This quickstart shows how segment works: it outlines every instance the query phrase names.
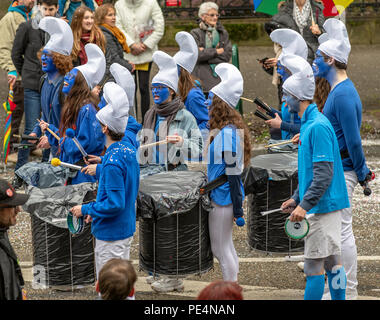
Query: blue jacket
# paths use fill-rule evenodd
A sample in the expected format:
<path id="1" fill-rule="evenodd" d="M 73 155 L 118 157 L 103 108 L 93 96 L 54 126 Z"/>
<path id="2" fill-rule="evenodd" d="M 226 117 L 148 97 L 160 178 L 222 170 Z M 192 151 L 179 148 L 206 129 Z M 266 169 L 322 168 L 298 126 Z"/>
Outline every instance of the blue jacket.
<path id="1" fill-rule="evenodd" d="M 83 5 L 82 2 L 84 2 L 84 4 L 84 5 L 88 7 L 94 12 L 95 10 L 94 4 L 93 0 L 85 0 L 77 2 L 72 2 L 69 0 L 60 0 L 58 1 L 59 7 L 59 11 L 60 16 L 66 15 L 66 17 L 69 21 L 69 24 L 71 24 L 72 18 L 73 15 L 75 10 L 80 6 Z M 71 2 L 70 3 L 69 7 L 66 12 L 63 12 L 67 1 Z"/>
<path id="2" fill-rule="evenodd" d="M 276 116 L 273 114 L 278 113 L 281 119 L 282 119 L 281 128 L 281 135 L 282 135 L 281 139 L 283 140 L 287 140 L 291 139 L 294 135 L 300 132 L 301 120 L 298 115 L 299 114 L 289 112 L 289 110 L 285 102 L 284 101 L 281 105 L 281 112 L 273 108 L 272 109 L 272 116 Z"/>
<path id="3" fill-rule="evenodd" d="M 78 114 L 74 130 L 75 132 L 75 136 L 84 149 L 89 154 L 98 156 L 103 152 L 105 143 L 105 137 L 101 131 L 101 127 L 96 117 L 96 110 L 92 104 L 87 104 L 82 106 Z M 59 157 L 61 161 L 73 164 L 84 158 L 74 142 L 71 138 L 65 136 L 60 139 L 59 144 L 61 149 L 60 152 Z M 96 178 L 78 171 L 77 176 L 72 179 L 72 184 L 78 184 L 84 182 L 95 182 Z M 50 129 L 59 135 L 58 128 L 50 124 L 49 125 Z M 53 139 L 57 142 L 50 133 L 47 133 L 49 141 Z"/>
<path id="4" fill-rule="evenodd" d="M 205 101 L 206 100 L 202 90 L 198 87 L 193 87 L 189 92 L 184 104 L 186 108 L 195 118 L 197 122 L 197 124 L 200 130 L 205 129 L 209 130 L 207 125 L 209 120 L 208 110 L 204 103 Z"/>
<path id="5" fill-rule="evenodd" d="M 82 211 L 83 215 L 89 215 L 93 218 L 92 225 L 92 232 L 96 239 L 107 241 L 115 241 L 125 239 L 134 235 L 136 227 L 136 217 L 135 202 L 138 194 L 140 169 L 136 157 L 136 149 L 127 142 L 121 141 L 112 144 L 107 150 L 104 156 L 103 163 L 103 168 L 100 178 L 96 201 L 82 206 Z"/>
<path id="6" fill-rule="evenodd" d="M 41 102 L 42 114 L 41 119 L 55 127 L 59 127 L 62 106 L 60 102 L 60 89 L 63 82 L 64 76 L 58 76 L 52 83 L 48 79 L 46 74 L 45 79 L 42 86 L 41 91 Z M 58 150 L 58 143 L 56 139 L 51 135 L 47 135 L 51 149 L 52 155 L 55 156 Z M 32 132 L 35 133 L 39 137 L 42 133 L 37 121 Z"/>
<path id="7" fill-rule="evenodd" d="M 354 85 L 350 79 L 346 79 L 334 87 L 334 88 L 330 93 L 326 101 L 323 109 L 323 113 L 330 121 L 334 129 L 339 145 L 340 151 L 346 151 L 347 150 L 350 156 L 342 160 L 344 171 L 355 171 L 359 181 L 363 181 L 368 173 L 369 172 L 362 147 L 360 131 L 362 116 L 362 104 L 358 93 Z"/>

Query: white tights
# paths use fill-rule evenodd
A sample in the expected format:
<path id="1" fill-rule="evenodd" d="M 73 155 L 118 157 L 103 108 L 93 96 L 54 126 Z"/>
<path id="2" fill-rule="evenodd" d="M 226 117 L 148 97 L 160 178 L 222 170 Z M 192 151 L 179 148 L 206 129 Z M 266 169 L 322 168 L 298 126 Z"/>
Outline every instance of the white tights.
<path id="1" fill-rule="evenodd" d="M 213 254 L 219 262 L 222 272 L 223 280 L 236 282 L 239 269 L 238 257 L 235 250 L 232 238 L 233 222 L 233 209 L 232 204 L 227 206 L 220 206 L 212 202 L 213 208 L 209 215 L 209 230 L 211 245 L 211 247 Z"/>

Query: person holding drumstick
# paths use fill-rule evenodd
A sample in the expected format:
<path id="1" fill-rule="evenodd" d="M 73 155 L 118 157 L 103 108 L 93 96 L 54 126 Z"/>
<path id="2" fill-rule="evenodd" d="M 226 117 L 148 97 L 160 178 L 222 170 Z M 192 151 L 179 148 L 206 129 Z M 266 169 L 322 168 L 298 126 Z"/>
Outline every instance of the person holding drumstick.
<path id="1" fill-rule="evenodd" d="M 210 132 L 207 158 L 208 162 L 208 180 L 212 181 L 225 174 L 228 181 L 210 192 L 213 208 L 209 215 L 209 229 L 212 252 L 218 260 L 222 270 L 223 280 L 237 282 L 239 269 L 238 257 L 233 244 L 232 235 L 233 222 L 244 215 L 243 210 L 244 190 L 241 178 L 243 167 L 249 165 L 251 148 L 249 131 L 240 114 L 235 108 L 243 92 L 243 79 L 239 70 L 231 64 L 223 63 L 216 66 L 215 71 L 221 79 L 221 83 L 211 88 L 205 104 L 209 107 L 210 127 Z"/>
<path id="2" fill-rule="evenodd" d="M 295 55 L 285 55 L 280 62 L 291 71 L 292 75 L 284 83 L 283 88 L 286 101 L 291 111 L 297 112 L 301 119 L 301 129 L 299 138 L 298 159 L 298 187 L 291 199 L 284 202 L 281 207 L 284 212 L 291 213 L 289 220 L 293 222 L 301 221 L 307 217 L 310 226 L 309 233 L 305 238 L 304 261 L 304 271 L 306 275 L 306 284 L 304 296 L 304 300 L 321 300 L 324 292 L 325 280 L 324 270 L 327 274 L 330 293 L 333 300 L 345 300 L 346 282 L 346 273 L 341 260 L 341 212 L 350 205 L 341 161 L 338 142 L 332 126 L 327 118 L 319 112 L 317 106 L 312 101 L 315 89 L 315 83 L 312 68 L 305 59 Z"/>
<path id="3" fill-rule="evenodd" d="M 97 85 L 104 75 L 105 69 L 105 58 L 103 53 L 97 45 L 93 44 L 87 44 L 85 48 L 88 56 L 88 63 L 74 68 L 65 76 L 64 81 L 63 92 L 67 95 L 65 101 L 61 114 L 61 118 L 59 128 L 56 127 L 43 121 L 40 122 L 40 127 L 44 131 L 48 128 L 53 132 L 60 137 L 59 141 L 49 132 L 47 133 L 50 143 L 59 146 L 60 151 L 59 158 L 63 162 L 82 165 L 84 162 L 84 156 L 74 141 L 75 137 L 86 153 L 99 156 L 104 150 L 105 138 L 101 130 L 100 125 L 96 119 L 97 105 L 95 100 L 92 95 L 91 90 Z M 84 182 L 96 182 L 95 177 L 78 172 L 77 176 L 72 179 L 71 184 L 76 184 Z M 74 131 L 74 138 L 71 138 L 66 135 L 66 130 L 70 128 Z"/>

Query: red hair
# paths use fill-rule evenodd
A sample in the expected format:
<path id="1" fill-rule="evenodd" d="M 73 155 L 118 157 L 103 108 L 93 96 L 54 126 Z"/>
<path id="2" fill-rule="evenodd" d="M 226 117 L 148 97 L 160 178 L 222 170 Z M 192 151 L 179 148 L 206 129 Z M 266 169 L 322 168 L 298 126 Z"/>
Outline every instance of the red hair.
<path id="1" fill-rule="evenodd" d="M 203 289 L 199 294 L 196 300 L 243 300 L 243 296 L 242 294 L 243 288 L 235 282 L 219 280 L 220 281 L 215 281 L 210 284 Z"/>

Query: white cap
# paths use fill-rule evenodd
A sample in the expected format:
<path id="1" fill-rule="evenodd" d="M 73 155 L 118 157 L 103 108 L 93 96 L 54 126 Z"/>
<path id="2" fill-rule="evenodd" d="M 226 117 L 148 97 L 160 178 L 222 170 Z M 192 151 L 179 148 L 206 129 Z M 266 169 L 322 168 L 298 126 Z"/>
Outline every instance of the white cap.
<path id="1" fill-rule="evenodd" d="M 282 52 L 278 59 L 280 59 L 282 55 L 291 54 L 297 55 L 307 60 L 308 54 L 308 48 L 306 43 L 304 39 L 301 34 L 295 31 L 290 29 L 283 28 L 281 29 L 277 29 L 270 33 L 270 37 L 273 42 L 280 44 L 282 48 Z"/>
<path id="2" fill-rule="evenodd" d="M 195 40 L 191 34 L 187 32 L 181 31 L 176 34 L 175 39 L 181 49 L 175 54 L 173 58 L 178 66 L 179 65 L 191 74 L 197 62 L 198 56 L 198 47 Z"/>
<path id="3" fill-rule="evenodd" d="M 311 67 L 309 63 L 304 59 L 298 56 L 289 54 L 282 57 L 281 62 L 282 65 L 289 69 L 292 74 L 283 84 L 283 90 L 293 95 L 302 101 L 305 100 L 313 100 L 315 88 L 315 84 L 314 75 Z"/>
<path id="4" fill-rule="evenodd" d="M 134 105 L 135 91 L 135 82 L 133 77 L 128 69 L 117 63 L 113 63 L 110 67 L 110 71 L 115 80 L 118 85 L 122 87 L 127 95 L 130 107 Z"/>
<path id="5" fill-rule="evenodd" d="M 326 32 L 327 36 L 323 34 L 318 38 L 320 45 L 318 49 L 327 55 L 342 63 L 347 64 L 349 55 L 351 50 L 351 46 L 345 24 L 340 20 L 333 18 L 329 18 L 331 19 L 326 20 L 323 26 Z"/>
<path id="6" fill-rule="evenodd" d="M 158 50 L 153 53 L 152 59 L 157 65 L 159 69 L 158 73 L 152 78 L 152 83 L 158 83 L 166 85 L 172 89 L 177 93 L 178 87 L 178 71 L 176 63 L 172 57 L 166 53 Z"/>
<path id="7" fill-rule="evenodd" d="M 243 92 L 243 78 L 240 72 L 234 65 L 227 63 L 219 63 L 215 68 L 215 73 L 221 78 L 221 82 L 212 88 L 209 92 L 212 92 L 228 104 L 230 107 L 235 108 L 238 103 Z"/>
<path id="8" fill-rule="evenodd" d="M 62 55 L 69 56 L 71 55 L 73 44 L 73 34 L 69 24 L 61 19 L 53 17 L 45 17 L 41 19 L 39 24 L 39 28 L 46 32 L 50 34 L 50 39 L 45 46 L 44 49 L 62 54 Z"/>
<path id="9" fill-rule="evenodd" d="M 79 70 L 83 75 L 90 89 L 93 89 L 103 78 L 106 68 L 106 61 L 102 50 L 95 44 L 90 43 L 85 45 L 85 50 L 88 60 L 86 64 L 74 68 Z"/>
<path id="10" fill-rule="evenodd" d="M 124 133 L 127 125 L 129 112 L 129 105 L 128 98 L 123 88 L 117 84 L 113 82 L 109 82 L 104 85 L 103 91 L 105 99 L 107 103 L 107 105 L 97 112 L 96 117 L 102 125 L 107 125 L 109 129 L 117 133 Z"/>

